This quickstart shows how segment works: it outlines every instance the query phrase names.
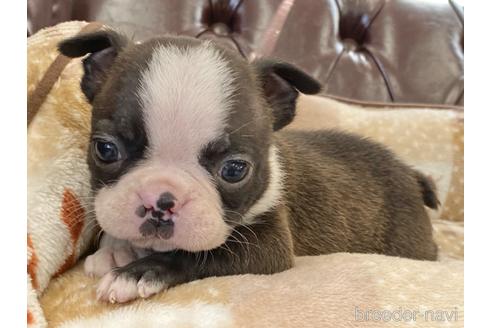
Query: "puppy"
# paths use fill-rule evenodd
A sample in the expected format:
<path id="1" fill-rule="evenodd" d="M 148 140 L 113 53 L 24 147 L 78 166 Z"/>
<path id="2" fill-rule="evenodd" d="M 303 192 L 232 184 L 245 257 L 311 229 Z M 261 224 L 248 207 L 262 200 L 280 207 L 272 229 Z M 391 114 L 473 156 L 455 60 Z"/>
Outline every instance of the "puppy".
<path id="1" fill-rule="evenodd" d="M 431 224 L 424 207 L 437 208 L 438 202 L 432 182 L 399 160 L 386 147 L 360 137 L 336 131 L 298 132 L 281 131 L 294 118 L 298 93 L 315 94 L 321 89 L 318 82 L 295 67 L 284 62 L 262 59 L 249 63 L 237 54 L 211 42 L 184 37 L 159 37 L 137 45 L 109 29 L 64 40 L 59 46 L 60 52 L 69 57 L 87 56 L 83 61 L 84 73 L 80 87 L 93 108 L 91 141 L 87 158 L 95 194 L 95 217 L 105 233 L 99 250 L 85 261 L 86 273 L 102 277 L 97 292 L 99 299 L 114 302 L 125 302 L 138 297 L 147 297 L 169 287 L 205 277 L 248 273 L 269 274 L 292 268 L 294 255 L 315 255 L 336 252 L 377 253 L 426 260 L 436 260 L 436 247 L 432 239 Z"/>

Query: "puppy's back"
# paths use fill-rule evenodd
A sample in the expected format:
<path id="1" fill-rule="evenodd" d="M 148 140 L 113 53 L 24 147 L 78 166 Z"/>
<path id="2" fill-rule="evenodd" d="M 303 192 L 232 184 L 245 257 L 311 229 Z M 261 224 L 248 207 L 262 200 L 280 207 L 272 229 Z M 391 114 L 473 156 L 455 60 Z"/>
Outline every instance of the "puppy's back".
<path id="1" fill-rule="evenodd" d="M 438 202 L 432 182 L 423 175 L 402 162 L 388 149 L 382 145 L 367 139 L 348 133 L 331 130 L 313 132 L 287 131 L 277 133 L 276 137 L 279 145 L 285 179 L 285 198 L 288 209 L 296 254 L 303 255 L 311 255 L 344 251 L 349 252 L 378 253 L 420 259 L 434 260 L 436 256 L 436 247 L 432 239 L 432 231 L 429 218 L 423 205 L 437 208 Z"/>

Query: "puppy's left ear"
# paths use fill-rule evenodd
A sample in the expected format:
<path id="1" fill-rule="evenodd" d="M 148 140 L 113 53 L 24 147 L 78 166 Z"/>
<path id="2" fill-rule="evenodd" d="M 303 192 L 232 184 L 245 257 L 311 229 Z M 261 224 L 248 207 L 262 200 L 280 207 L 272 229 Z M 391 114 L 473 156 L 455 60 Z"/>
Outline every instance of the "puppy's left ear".
<path id="1" fill-rule="evenodd" d="M 290 64 L 281 61 L 268 59 L 260 59 L 252 63 L 255 68 L 260 79 L 262 89 L 265 97 L 273 112 L 273 131 L 279 130 L 291 122 L 295 118 L 296 102 L 300 92 L 307 94 L 316 94 L 321 90 L 321 86 L 319 82 L 298 68 Z"/>

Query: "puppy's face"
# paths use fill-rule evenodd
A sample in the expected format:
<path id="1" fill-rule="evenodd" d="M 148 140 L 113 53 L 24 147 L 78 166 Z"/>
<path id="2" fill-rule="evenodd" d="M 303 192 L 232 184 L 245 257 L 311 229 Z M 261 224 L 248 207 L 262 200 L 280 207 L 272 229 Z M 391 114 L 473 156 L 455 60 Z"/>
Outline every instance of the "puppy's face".
<path id="1" fill-rule="evenodd" d="M 234 227 L 239 224 L 251 224 L 259 215 L 272 209 L 281 198 L 281 169 L 271 137 L 272 132 L 289 123 L 294 116 L 297 89 L 310 93 L 318 92 L 319 86 L 313 79 L 288 64 L 271 61 L 262 61 L 250 64 L 238 55 L 210 43 L 188 38 L 158 38 L 139 44 L 131 44 L 123 37 L 111 31 L 102 31 L 66 40 L 60 44 L 61 53 L 73 57 L 91 53 L 84 61 L 84 75 L 81 85 L 83 91 L 93 106 L 92 136 L 88 159 L 95 196 L 96 218 L 104 231 L 118 238 L 128 240 L 138 247 L 149 248 L 159 251 L 178 249 L 196 251 L 212 249 L 223 244 Z"/>

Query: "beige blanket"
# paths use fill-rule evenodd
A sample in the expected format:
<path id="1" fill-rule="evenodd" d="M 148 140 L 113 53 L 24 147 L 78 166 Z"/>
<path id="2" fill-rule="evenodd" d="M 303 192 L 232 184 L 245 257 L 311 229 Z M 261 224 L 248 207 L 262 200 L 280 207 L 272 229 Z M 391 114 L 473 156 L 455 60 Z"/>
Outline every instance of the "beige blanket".
<path id="1" fill-rule="evenodd" d="M 72 327 L 259 327 L 386 327 L 390 324 L 395 327 L 413 324 L 418 327 L 459 327 L 463 325 L 463 265 L 461 261 L 450 261 L 445 264 L 437 262 L 425 262 L 393 258 L 379 255 L 339 254 L 297 258 L 293 269 L 273 275 L 250 275 L 210 278 L 182 285 L 145 300 L 138 300 L 127 305 L 114 305 L 95 301 L 96 281 L 85 276 L 81 265 L 53 281 L 41 301 L 47 319 L 53 326 Z"/>

